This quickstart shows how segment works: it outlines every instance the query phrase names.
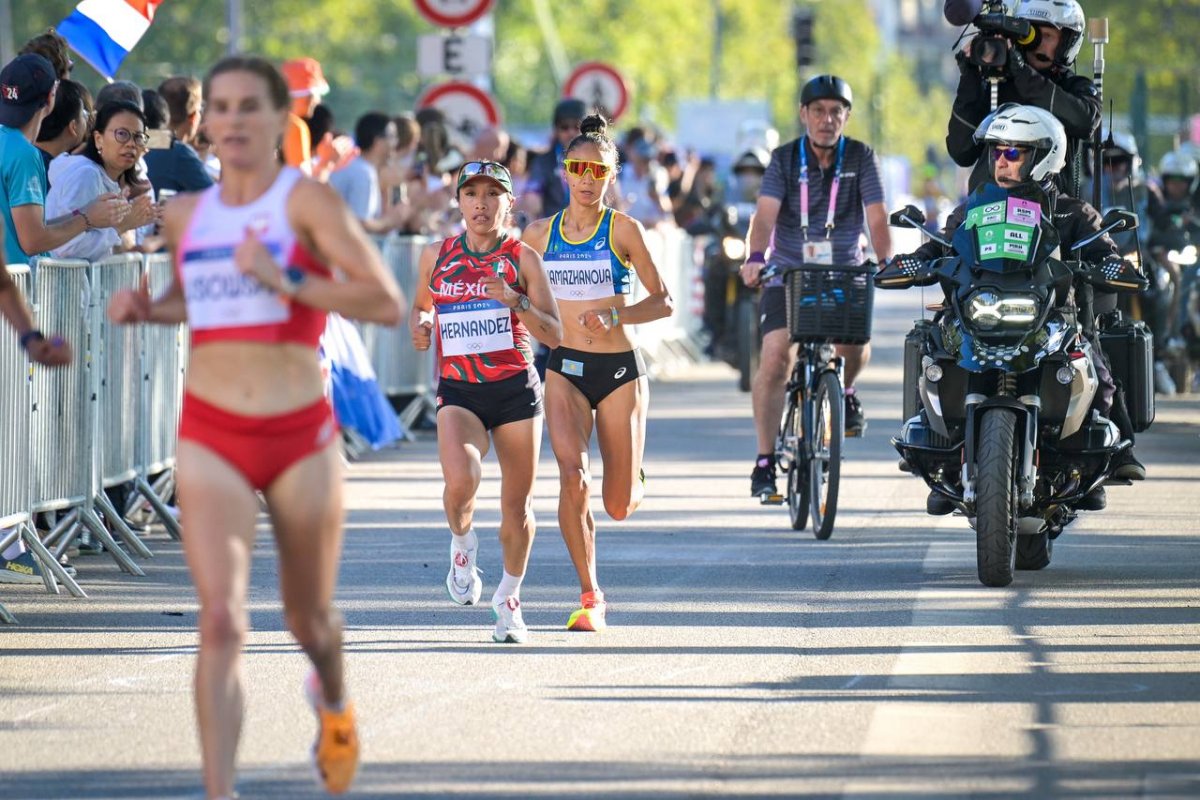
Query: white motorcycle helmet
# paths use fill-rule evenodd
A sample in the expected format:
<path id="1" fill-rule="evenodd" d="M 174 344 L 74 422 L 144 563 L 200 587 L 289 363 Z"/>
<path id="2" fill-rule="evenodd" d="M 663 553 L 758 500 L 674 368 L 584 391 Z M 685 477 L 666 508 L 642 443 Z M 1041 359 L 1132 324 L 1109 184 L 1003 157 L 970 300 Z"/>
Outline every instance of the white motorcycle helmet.
<path id="1" fill-rule="evenodd" d="M 1067 141 L 1063 126 L 1053 114 L 1039 107 L 1009 103 L 1001 106 L 984 119 L 974 134 L 975 142 L 985 144 L 985 158 L 991 159 L 991 148 L 996 145 L 1013 145 L 1033 148 L 1033 153 L 1023 166 L 1021 174 L 1022 179 L 1040 183 L 1056 174 L 1065 166 Z"/>
<path id="2" fill-rule="evenodd" d="M 1161 179 L 1174 178 L 1180 178 L 1189 182 L 1189 194 L 1194 193 L 1200 180 L 1200 165 L 1188 154 L 1177 150 L 1165 154 L 1160 161 L 1159 168 Z"/>
<path id="3" fill-rule="evenodd" d="M 1060 31 L 1061 38 L 1054 60 L 1062 66 L 1069 66 L 1074 63 L 1083 43 L 1083 34 L 1086 22 L 1082 7 L 1077 0 L 1020 0 L 1014 13 L 1015 17 L 1037 23 L 1052 25 Z"/>

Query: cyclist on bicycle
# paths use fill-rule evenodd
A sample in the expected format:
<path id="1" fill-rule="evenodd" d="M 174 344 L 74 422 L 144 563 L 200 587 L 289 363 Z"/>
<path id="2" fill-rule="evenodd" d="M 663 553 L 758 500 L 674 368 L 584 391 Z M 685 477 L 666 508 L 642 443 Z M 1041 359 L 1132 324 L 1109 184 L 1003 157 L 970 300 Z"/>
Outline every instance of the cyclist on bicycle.
<path id="1" fill-rule="evenodd" d="M 794 355 L 787 327 L 782 271 L 801 264 L 858 265 L 865 259 L 862 238 L 865 218 L 877 260 L 891 257 L 891 244 L 877 159 L 869 145 L 842 135 L 853 105 L 850 84 L 834 75 L 820 75 L 808 81 L 801 93 L 800 115 L 806 134 L 775 149 L 762 183 L 748 237 L 750 255 L 741 268 L 741 277 L 748 286 L 757 286 L 766 273 L 760 308 L 760 325 L 763 336 L 759 368 L 751 386 L 758 452 L 751 478 L 753 496 L 776 493 L 775 439 L 784 403 L 784 389 Z M 865 419 L 853 383 L 869 359 L 869 345 L 837 347 L 845 362 L 845 435 L 858 436 L 865 430 Z M 769 245 L 771 252 L 769 266 L 765 258 Z"/>

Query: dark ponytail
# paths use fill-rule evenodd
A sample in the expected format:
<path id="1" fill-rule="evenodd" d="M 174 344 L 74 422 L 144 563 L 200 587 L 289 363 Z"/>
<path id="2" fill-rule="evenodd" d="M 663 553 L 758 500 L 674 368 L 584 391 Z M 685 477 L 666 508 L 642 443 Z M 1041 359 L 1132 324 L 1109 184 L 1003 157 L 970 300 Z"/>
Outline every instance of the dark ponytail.
<path id="1" fill-rule="evenodd" d="M 585 117 L 580 124 L 580 134 L 572 140 L 565 152 L 569 156 L 574 149 L 586 144 L 593 144 L 599 149 L 603 161 L 616 170 L 618 162 L 618 154 L 616 146 L 613 140 L 608 134 L 608 122 L 603 115 L 597 113 Z"/>

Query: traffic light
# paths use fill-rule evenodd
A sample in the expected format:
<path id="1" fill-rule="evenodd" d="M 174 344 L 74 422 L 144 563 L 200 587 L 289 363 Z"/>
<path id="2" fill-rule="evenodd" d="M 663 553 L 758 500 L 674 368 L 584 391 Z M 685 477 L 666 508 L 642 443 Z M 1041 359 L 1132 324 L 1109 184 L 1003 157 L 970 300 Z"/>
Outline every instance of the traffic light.
<path id="1" fill-rule="evenodd" d="M 799 7 L 793 12 L 792 21 L 792 33 L 796 48 L 796 63 L 799 68 L 809 67 L 814 63 L 816 54 L 813 38 L 814 19 L 815 15 L 813 9 L 808 7 Z"/>

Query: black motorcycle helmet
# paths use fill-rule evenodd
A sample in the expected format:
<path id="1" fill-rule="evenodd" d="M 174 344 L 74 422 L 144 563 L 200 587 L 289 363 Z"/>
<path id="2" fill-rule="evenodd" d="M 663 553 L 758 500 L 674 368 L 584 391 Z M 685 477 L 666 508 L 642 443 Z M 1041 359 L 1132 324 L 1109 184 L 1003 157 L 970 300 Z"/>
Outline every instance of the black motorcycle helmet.
<path id="1" fill-rule="evenodd" d="M 852 108 L 852 92 L 848 82 L 836 76 L 827 74 L 817 76 L 809 80 L 802 89 L 800 104 L 805 107 L 815 100 L 824 99 L 833 99 L 842 101 L 848 108 Z"/>
<path id="2" fill-rule="evenodd" d="M 760 174 L 765 173 L 770 161 L 770 156 L 765 149 L 758 147 L 751 147 L 737 157 L 732 166 L 732 172 L 736 174 L 742 171 L 752 171 Z"/>

